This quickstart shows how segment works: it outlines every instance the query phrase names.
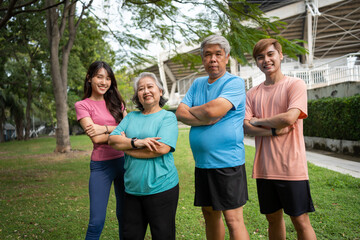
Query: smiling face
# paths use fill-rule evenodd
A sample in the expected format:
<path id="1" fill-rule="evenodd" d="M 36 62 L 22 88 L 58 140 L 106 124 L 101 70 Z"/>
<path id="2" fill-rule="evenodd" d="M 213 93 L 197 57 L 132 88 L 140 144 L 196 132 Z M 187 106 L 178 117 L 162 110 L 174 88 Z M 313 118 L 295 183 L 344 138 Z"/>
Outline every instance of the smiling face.
<path id="1" fill-rule="evenodd" d="M 160 98 L 161 97 L 163 93 L 162 92 L 156 84 L 155 80 L 153 78 L 146 76 L 139 80 L 138 85 L 137 93 L 139 101 L 145 110 L 151 107 L 155 106 L 159 106 Z"/>
<path id="2" fill-rule="evenodd" d="M 206 71 L 209 75 L 209 81 L 212 82 L 216 81 L 216 80 L 224 75 L 226 71 L 226 66 L 228 62 L 230 56 L 225 54 L 225 50 L 220 47 L 220 45 L 216 44 L 209 44 L 204 47 L 203 51 L 203 55 L 202 62 L 204 66 Z"/>
<path id="3" fill-rule="evenodd" d="M 98 71 L 89 81 L 91 84 L 92 92 L 91 97 L 95 99 L 99 99 L 103 98 L 103 95 L 107 92 L 111 85 L 111 79 L 108 75 L 107 71 L 104 68 L 100 68 Z"/>
<path id="4" fill-rule="evenodd" d="M 256 61 L 257 65 L 262 72 L 266 75 L 268 76 L 273 75 L 281 71 L 280 67 L 281 65 L 281 61 L 283 58 L 283 54 L 277 50 L 276 49 L 273 44 L 270 44 L 266 49 L 259 53 L 256 57 Z"/>

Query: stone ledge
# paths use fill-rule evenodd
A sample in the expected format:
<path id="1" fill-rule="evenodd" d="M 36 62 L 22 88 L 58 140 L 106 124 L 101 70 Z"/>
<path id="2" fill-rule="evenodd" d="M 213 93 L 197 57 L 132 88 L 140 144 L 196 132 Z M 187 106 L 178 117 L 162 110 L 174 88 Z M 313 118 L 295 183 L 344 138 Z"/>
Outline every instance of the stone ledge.
<path id="1" fill-rule="evenodd" d="M 306 148 L 324 150 L 339 153 L 360 157 L 360 141 L 339 140 L 335 139 L 324 138 L 316 137 L 311 137 L 305 136 L 305 144 Z"/>

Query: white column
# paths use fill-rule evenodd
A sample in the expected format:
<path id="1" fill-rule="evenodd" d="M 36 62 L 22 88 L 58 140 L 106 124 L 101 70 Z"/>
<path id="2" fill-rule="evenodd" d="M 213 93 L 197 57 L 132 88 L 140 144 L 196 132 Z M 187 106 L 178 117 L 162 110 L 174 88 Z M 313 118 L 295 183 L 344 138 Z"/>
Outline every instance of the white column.
<path id="1" fill-rule="evenodd" d="M 238 70 L 237 64 L 238 66 L 238 64 L 237 60 L 231 57 L 230 56 L 229 62 L 230 60 L 230 72 L 231 74 L 239 76 L 240 73 L 236 70 Z"/>
<path id="2" fill-rule="evenodd" d="M 163 86 L 166 91 L 165 92 L 164 97 L 168 99 L 169 97 L 169 91 L 167 85 L 166 77 L 164 69 L 164 65 L 161 54 L 159 52 L 158 54 L 158 65 L 160 77 L 160 81 L 162 82 Z"/>
<path id="3" fill-rule="evenodd" d="M 163 66 L 165 71 L 167 75 L 170 79 L 172 83 L 170 95 L 169 100 L 169 105 L 173 105 L 177 104 L 177 100 L 175 96 L 176 82 L 176 78 L 169 67 L 168 68 L 167 64 L 164 64 Z"/>
<path id="4" fill-rule="evenodd" d="M 309 66 L 309 68 L 311 68 L 313 63 L 313 44 L 312 23 L 312 15 L 311 10 L 309 5 L 307 5 L 307 33 L 308 51 L 307 62 Z"/>

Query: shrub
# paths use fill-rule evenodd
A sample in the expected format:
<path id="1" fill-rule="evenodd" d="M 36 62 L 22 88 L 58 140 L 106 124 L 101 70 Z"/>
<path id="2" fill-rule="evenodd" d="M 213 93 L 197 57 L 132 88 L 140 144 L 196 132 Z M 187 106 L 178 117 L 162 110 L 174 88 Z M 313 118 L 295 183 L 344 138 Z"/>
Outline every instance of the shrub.
<path id="1" fill-rule="evenodd" d="M 360 94 L 351 97 L 341 98 L 324 98 L 316 100 L 310 100 L 308 103 L 308 118 L 304 120 L 304 135 L 307 136 L 328 138 L 335 139 L 359 141 L 360 139 Z"/>

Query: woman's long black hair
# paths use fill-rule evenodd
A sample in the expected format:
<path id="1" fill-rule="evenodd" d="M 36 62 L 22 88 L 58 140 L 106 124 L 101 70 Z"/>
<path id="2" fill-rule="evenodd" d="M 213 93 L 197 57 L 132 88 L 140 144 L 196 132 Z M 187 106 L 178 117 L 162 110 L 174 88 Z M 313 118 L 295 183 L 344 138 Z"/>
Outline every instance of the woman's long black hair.
<path id="1" fill-rule="evenodd" d="M 94 61 L 90 66 L 87 72 L 84 84 L 84 94 L 83 99 L 91 97 L 92 91 L 91 82 L 89 82 L 98 72 L 102 67 L 106 70 L 111 80 L 111 84 L 110 87 L 104 95 L 104 98 L 107 108 L 118 124 L 123 118 L 123 111 L 126 107 L 125 102 L 121 96 L 118 90 L 116 81 L 115 76 L 111 68 L 106 62 L 100 61 Z"/>

